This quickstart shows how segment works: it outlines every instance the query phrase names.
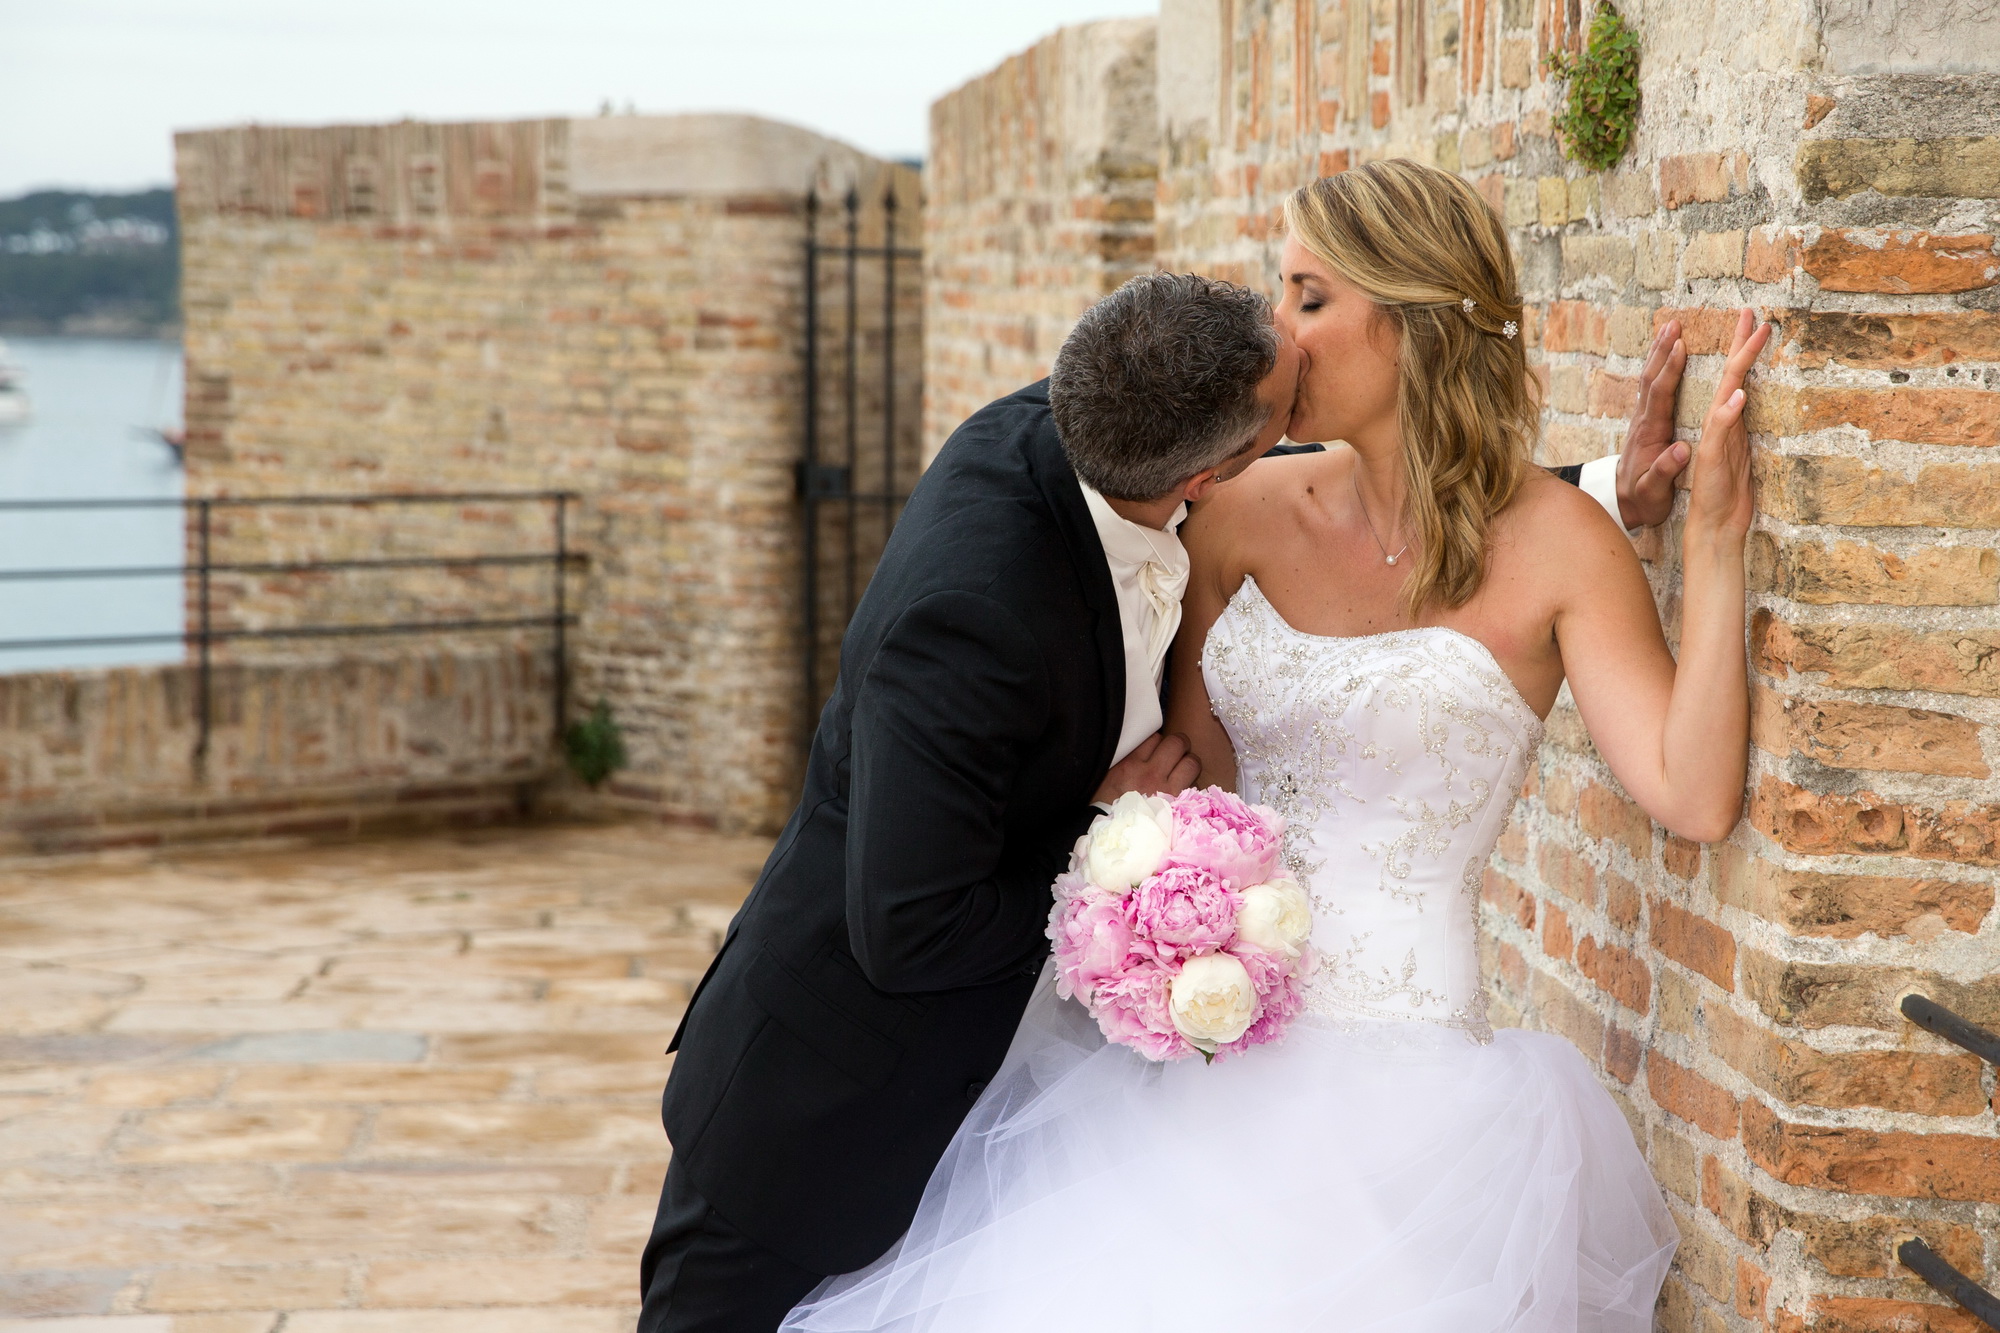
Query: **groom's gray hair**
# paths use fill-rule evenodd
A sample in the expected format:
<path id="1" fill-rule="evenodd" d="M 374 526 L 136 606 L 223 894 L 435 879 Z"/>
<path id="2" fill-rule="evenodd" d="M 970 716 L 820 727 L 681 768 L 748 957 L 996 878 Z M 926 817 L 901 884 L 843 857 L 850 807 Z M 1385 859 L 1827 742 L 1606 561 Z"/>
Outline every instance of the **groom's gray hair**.
<path id="1" fill-rule="evenodd" d="M 1052 412 L 1066 454 L 1079 479 L 1109 498 L 1142 502 L 1163 497 L 1199 473 L 1244 452 L 1264 424 L 1268 408 L 1257 399 L 1257 386 L 1275 367 L 1279 342 L 1268 301 L 1247 287 L 1199 275 L 1156 273 L 1133 278 L 1085 312 L 1056 355 L 1048 389 Z"/>

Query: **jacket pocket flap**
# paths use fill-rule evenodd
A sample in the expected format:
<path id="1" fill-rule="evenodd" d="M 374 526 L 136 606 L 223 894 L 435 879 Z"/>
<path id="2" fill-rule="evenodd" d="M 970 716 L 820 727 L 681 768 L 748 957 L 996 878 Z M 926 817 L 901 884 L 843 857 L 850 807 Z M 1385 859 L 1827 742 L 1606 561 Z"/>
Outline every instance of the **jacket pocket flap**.
<path id="1" fill-rule="evenodd" d="M 889 1081 L 902 1055 L 902 1047 L 854 1021 L 816 994 L 766 948 L 761 950 L 746 972 L 746 986 L 752 998 L 789 1033 L 868 1089 L 879 1089 Z"/>

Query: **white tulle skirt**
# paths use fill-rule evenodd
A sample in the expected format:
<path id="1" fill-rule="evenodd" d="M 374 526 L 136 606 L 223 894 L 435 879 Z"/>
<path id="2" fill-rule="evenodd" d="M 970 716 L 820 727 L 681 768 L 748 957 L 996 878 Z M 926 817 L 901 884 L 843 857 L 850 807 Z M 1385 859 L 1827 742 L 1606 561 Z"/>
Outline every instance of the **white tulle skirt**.
<path id="1" fill-rule="evenodd" d="M 829 1279 L 789 1315 L 784 1330 L 1028 1333 L 1259 1330 L 1422 1333 L 1645 1332 L 1678 1235 L 1624 1119 L 1572 1046 L 1555 1036 L 1507 1029 L 1480 1046 L 1461 1032 L 1411 1023 L 1350 1027 L 1303 1016 L 1283 1042 L 1222 1063 L 1157 1065 L 1104 1041 L 1079 1005 L 1057 1000 L 1046 974 L 1006 1060 L 937 1166 L 907 1237 L 869 1268 Z"/>

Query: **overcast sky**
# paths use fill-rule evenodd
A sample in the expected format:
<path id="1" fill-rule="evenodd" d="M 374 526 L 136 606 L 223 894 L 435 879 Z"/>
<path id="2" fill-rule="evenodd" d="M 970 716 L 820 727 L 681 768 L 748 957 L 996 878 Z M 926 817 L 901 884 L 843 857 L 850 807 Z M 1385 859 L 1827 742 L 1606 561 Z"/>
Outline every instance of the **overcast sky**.
<path id="1" fill-rule="evenodd" d="M 458 120 L 594 113 L 604 101 L 645 112 L 746 111 L 798 122 L 883 156 L 922 156 L 930 101 L 1061 25 L 1103 17 L 1156 12 L 1152 0 L 486 0 L 0 0 L 0 197 L 44 185 L 117 190 L 171 182 L 171 131 L 250 122 L 308 124 L 419 119 Z"/>

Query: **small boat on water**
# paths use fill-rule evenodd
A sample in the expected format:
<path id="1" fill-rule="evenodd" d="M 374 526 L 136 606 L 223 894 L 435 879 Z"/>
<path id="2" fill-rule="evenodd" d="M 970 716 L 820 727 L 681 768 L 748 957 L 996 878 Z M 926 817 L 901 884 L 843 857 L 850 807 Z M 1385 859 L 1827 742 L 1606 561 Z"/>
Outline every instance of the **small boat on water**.
<path id="1" fill-rule="evenodd" d="M 4 343 L 0 343 L 0 425 L 26 421 L 31 414 L 31 402 L 21 382 L 20 372 L 9 361 Z"/>

